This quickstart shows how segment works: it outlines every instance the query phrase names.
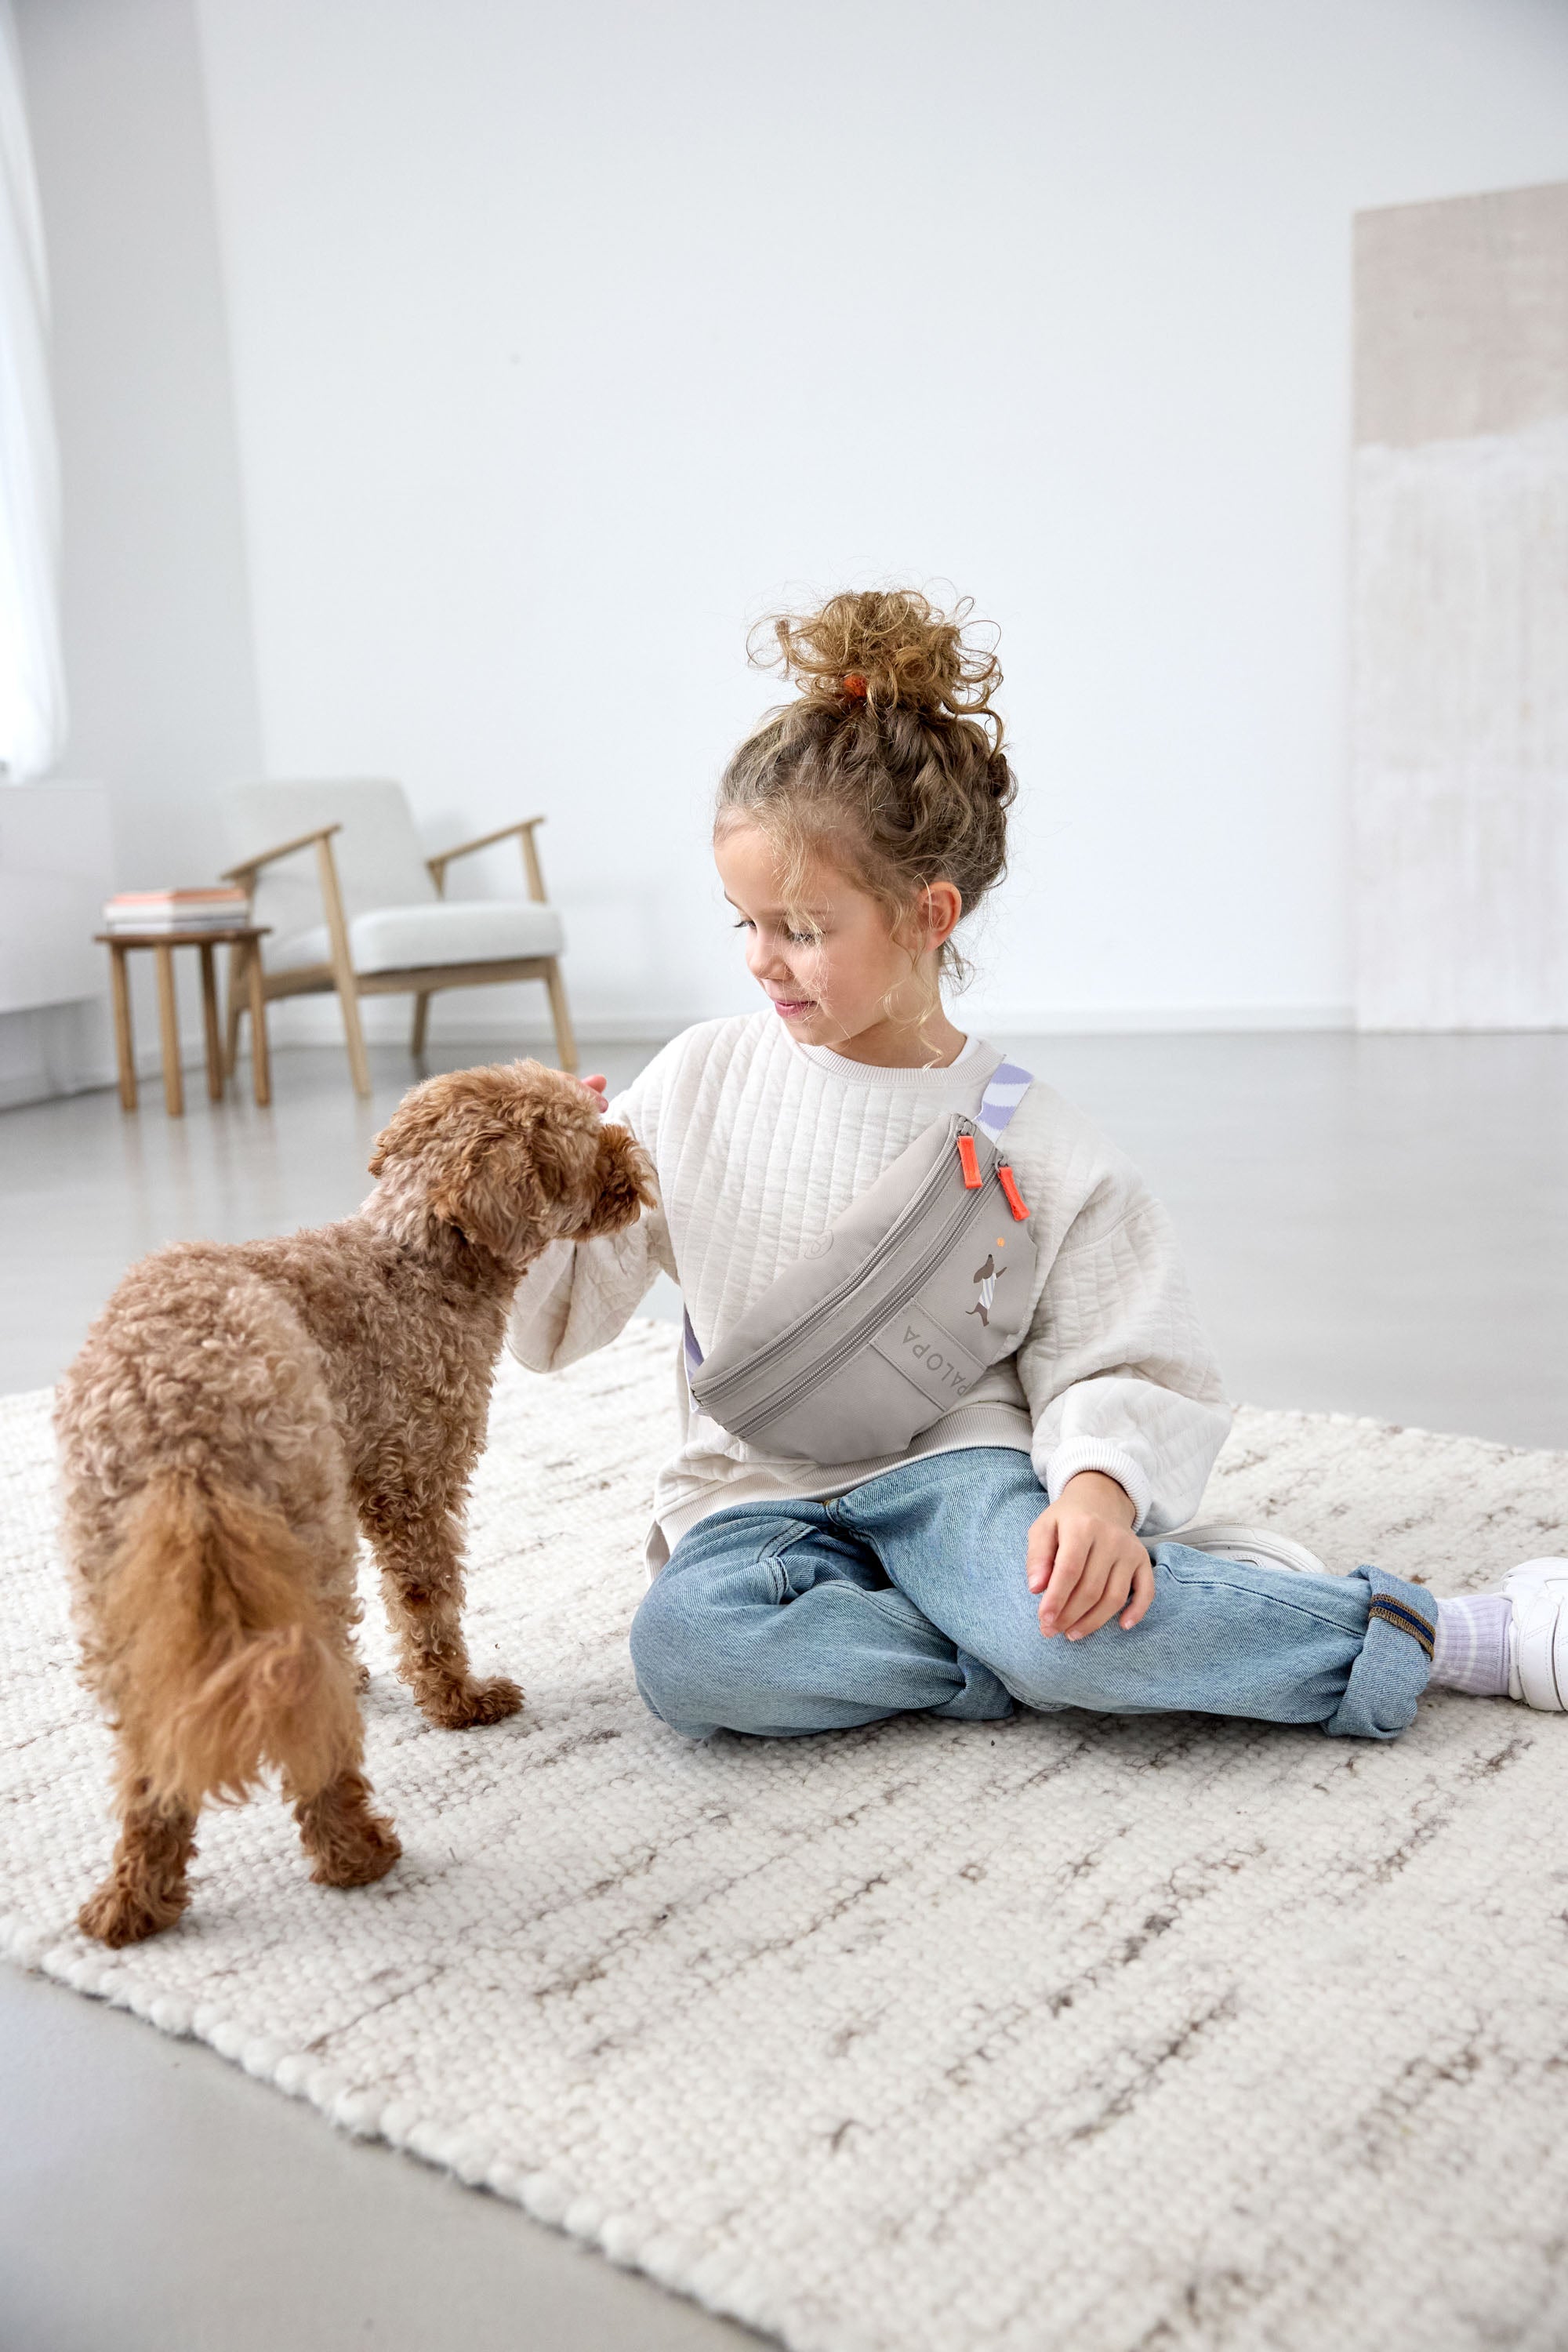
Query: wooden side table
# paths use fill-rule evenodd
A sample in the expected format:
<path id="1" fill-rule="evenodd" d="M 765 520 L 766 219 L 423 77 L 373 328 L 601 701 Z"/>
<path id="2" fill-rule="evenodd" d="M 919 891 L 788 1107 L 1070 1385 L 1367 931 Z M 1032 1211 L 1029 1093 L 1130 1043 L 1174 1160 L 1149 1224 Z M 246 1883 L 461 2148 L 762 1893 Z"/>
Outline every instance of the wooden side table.
<path id="1" fill-rule="evenodd" d="M 120 1097 L 125 1111 L 139 1108 L 127 958 L 135 950 L 152 950 L 156 956 L 163 1088 L 167 1115 L 179 1118 L 184 1110 L 174 958 L 175 949 L 193 945 L 200 950 L 208 1098 L 221 1100 L 226 1084 L 225 1049 L 219 1022 L 214 949 L 219 943 L 230 948 L 232 987 L 247 989 L 251 1017 L 253 1079 L 256 1103 L 264 1106 L 270 1102 L 270 1077 L 259 941 L 268 929 L 247 926 L 212 929 L 97 934 L 95 940 L 110 948 Z"/>

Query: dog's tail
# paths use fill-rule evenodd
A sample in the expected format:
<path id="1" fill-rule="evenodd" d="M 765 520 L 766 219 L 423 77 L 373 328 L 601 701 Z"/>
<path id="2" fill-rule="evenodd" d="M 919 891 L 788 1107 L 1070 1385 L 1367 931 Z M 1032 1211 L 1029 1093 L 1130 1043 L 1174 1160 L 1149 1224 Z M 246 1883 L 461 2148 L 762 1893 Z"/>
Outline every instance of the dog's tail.
<path id="1" fill-rule="evenodd" d="M 197 1809 L 205 1797 L 235 1801 L 247 1795 L 269 1765 L 280 1769 L 289 1795 L 311 1796 L 360 1759 L 361 1731 L 353 1670 L 339 1621 L 334 1624 L 321 1596 L 316 1562 L 279 1511 L 258 1499 L 215 1488 L 189 1474 L 165 1471 L 150 1481 L 110 1563 L 102 1589 L 100 1624 L 108 1691 L 135 1771 L 153 1798 Z"/>

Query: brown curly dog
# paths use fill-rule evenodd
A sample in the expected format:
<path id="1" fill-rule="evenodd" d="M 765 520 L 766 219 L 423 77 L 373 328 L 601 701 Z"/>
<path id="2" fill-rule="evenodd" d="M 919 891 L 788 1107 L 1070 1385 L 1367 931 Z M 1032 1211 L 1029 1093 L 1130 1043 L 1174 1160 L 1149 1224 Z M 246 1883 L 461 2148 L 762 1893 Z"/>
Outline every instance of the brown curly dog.
<path id="1" fill-rule="evenodd" d="M 79 1915 L 87 1932 L 117 1948 L 173 1925 L 185 1906 L 196 1817 L 203 1800 L 241 1801 L 270 1765 L 279 1770 L 318 1882 L 343 1886 L 379 1879 L 401 1852 L 390 1822 L 369 1807 L 354 1651 L 356 1522 L 375 1552 L 405 1679 L 429 1722 L 454 1729 L 498 1722 L 522 1703 L 514 1682 L 472 1676 L 460 1623 L 463 1581 L 459 1526 L 511 1297 L 531 1261 L 552 1238 L 584 1238 L 626 1226 L 652 1199 L 650 1165 L 625 1129 L 603 1125 L 580 1085 L 529 1061 L 438 1076 L 409 1092 L 377 1140 L 369 1171 L 380 1180 L 358 1213 L 326 1228 L 246 1244 L 178 1244 L 150 1256 L 121 1283 L 62 1384 L 56 1418 L 64 1469 L 66 1535 L 86 1677 L 106 1704 L 116 1729 L 121 1836 L 110 1874 Z"/>

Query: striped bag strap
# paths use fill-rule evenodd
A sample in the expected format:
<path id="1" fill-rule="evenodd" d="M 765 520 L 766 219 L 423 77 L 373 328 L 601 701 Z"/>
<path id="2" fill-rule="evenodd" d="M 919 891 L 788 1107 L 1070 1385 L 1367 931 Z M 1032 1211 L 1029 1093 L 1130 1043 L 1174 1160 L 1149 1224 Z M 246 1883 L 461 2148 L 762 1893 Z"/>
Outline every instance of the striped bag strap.
<path id="1" fill-rule="evenodd" d="M 998 1144 L 1033 1079 L 1032 1074 L 1019 1066 L 1004 1059 L 988 1083 L 982 1098 L 976 1123 L 994 1144 Z"/>

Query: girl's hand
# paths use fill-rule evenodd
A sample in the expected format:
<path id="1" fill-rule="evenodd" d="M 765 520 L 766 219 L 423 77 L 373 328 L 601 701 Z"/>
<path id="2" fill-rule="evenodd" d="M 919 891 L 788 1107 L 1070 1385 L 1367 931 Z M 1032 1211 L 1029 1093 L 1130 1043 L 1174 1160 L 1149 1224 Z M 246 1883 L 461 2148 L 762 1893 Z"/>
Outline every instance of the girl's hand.
<path id="1" fill-rule="evenodd" d="M 603 1114 L 607 1107 L 606 1078 L 603 1073 L 580 1077 L 579 1082 L 590 1095 L 598 1112 Z"/>
<path id="2" fill-rule="evenodd" d="M 1048 1639 L 1064 1633 L 1069 1640 L 1082 1640 L 1117 1617 L 1122 1629 L 1130 1632 L 1144 1616 L 1153 1598 L 1154 1578 L 1148 1552 L 1131 1531 L 1133 1506 L 1121 1485 L 1100 1473 L 1084 1471 L 1068 1481 L 1058 1502 L 1032 1523 L 1027 1548 L 1027 1581 L 1029 1591 L 1042 1594 L 1038 1614 L 1042 1637 Z"/>

